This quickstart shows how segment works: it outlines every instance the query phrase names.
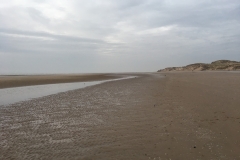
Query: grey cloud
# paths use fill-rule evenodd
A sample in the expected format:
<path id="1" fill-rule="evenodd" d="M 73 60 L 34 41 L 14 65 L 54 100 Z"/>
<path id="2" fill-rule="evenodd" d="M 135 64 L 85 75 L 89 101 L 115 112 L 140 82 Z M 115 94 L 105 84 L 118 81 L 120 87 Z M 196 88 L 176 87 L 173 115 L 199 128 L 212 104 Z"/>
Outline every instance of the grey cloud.
<path id="1" fill-rule="evenodd" d="M 41 71 L 41 65 L 45 65 L 45 61 L 50 62 L 42 70 L 43 72 L 47 67 L 52 68 L 49 72 L 60 72 L 60 70 L 66 72 L 89 72 L 146 71 L 155 71 L 161 68 L 172 65 L 177 66 L 200 61 L 205 62 L 218 59 L 227 59 L 240 60 L 239 52 L 240 36 L 240 2 L 237 0 L 204 0 L 200 1 L 194 0 L 186 0 L 182 1 L 174 0 L 132 0 L 114 1 L 110 0 L 98 1 L 74 0 L 70 2 L 66 1 L 41 1 L 36 0 L 26 5 L 17 6 L 9 2 L 8 8 L 0 8 L 0 63 L 5 65 L 1 68 L 8 68 L 13 71 L 15 63 L 22 72 L 29 69 L 23 66 L 19 60 L 29 64 L 28 60 L 32 60 L 37 63 L 36 73 Z M 61 16 L 52 16 L 55 12 L 63 14 Z M 18 59 L 10 59 L 15 56 L 20 58 Z M 61 64 L 67 65 L 66 70 Z M 13 13 L 10 8 L 15 8 Z M 46 9 L 42 6 L 48 6 Z"/>
<path id="2" fill-rule="evenodd" d="M 51 21 L 50 20 L 43 16 L 41 12 L 38 10 L 34 8 L 29 7 L 26 9 L 29 14 L 29 15 L 33 20 L 39 22 L 37 23 L 47 24 Z"/>
<path id="3" fill-rule="evenodd" d="M 127 0 L 124 0 L 120 1 L 116 3 L 115 4 L 116 8 L 118 8 L 120 10 L 125 11 L 129 9 L 131 9 L 135 7 L 141 6 L 141 5 L 145 4 L 146 0 L 130 0 L 132 1 Z"/>
<path id="4" fill-rule="evenodd" d="M 205 1 L 200 1 L 203 2 L 198 5 L 180 6 L 172 6 L 161 4 L 155 3 L 148 4 L 147 8 L 153 8 L 150 10 L 146 10 L 148 9 L 143 8 L 143 14 L 150 14 L 150 16 L 144 17 L 144 16 L 138 21 L 133 21 L 133 24 L 140 23 L 141 25 L 143 21 L 148 23 L 148 27 L 154 26 L 152 27 L 155 27 L 175 24 L 178 25 L 189 27 L 189 26 L 194 27 L 209 27 L 219 25 L 219 23 L 227 21 L 235 20 L 239 20 L 240 14 L 232 14 L 232 12 L 237 12 L 240 4 L 240 2 L 234 3 L 234 5 L 229 4 L 227 3 L 219 4 L 214 1 L 213 2 Z M 215 5 L 218 4 L 218 6 Z"/>
<path id="5" fill-rule="evenodd" d="M 66 55 L 71 54 L 78 54 L 80 55 L 84 53 L 93 54 L 95 53 L 93 51 L 99 48 L 99 44 L 85 43 L 74 42 L 64 41 L 51 41 L 39 39 L 23 38 L 19 37 L 15 37 L 0 35 L 0 52 L 7 54 L 18 54 L 22 55 L 27 54 L 36 54 L 40 55 L 49 54 L 59 55 L 64 54 Z"/>
<path id="6" fill-rule="evenodd" d="M 28 31 L 21 30 L 9 29 L 0 28 L 0 33 L 14 35 L 27 36 L 39 38 L 46 38 L 65 41 L 70 41 L 86 43 L 106 43 L 102 40 L 87 38 L 76 37 L 74 36 L 60 35 L 52 34 L 44 32 Z"/>

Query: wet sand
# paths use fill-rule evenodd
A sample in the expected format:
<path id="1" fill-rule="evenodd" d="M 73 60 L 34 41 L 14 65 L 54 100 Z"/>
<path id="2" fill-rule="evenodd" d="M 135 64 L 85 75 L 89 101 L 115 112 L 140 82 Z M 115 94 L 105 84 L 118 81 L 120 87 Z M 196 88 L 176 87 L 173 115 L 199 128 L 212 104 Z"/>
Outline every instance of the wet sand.
<path id="1" fill-rule="evenodd" d="M 47 84 L 66 83 L 77 82 L 94 81 L 105 80 L 110 79 L 119 78 L 120 76 L 116 74 L 63 74 L 61 75 L 58 74 L 54 75 L 20 75 L 4 76 L 0 76 L 0 89 L 3 88 L 19 87 L 24 86 L 38 85 Z"/>
<path id="2" fill-rule="evenodd" d="M 160 73 L 152 74 L 145 74 L 140 77 L 136 78 L 110 82 L 77 90 L 52 95 L 0 108 L 0 159 L 117 159 L 153 159 L 157 160 L 182 159 L 240 159 L 240 135 L 240 74 L 219 72 L 191 72 L 189 73 L 163 73 L 162 77 Z"/>

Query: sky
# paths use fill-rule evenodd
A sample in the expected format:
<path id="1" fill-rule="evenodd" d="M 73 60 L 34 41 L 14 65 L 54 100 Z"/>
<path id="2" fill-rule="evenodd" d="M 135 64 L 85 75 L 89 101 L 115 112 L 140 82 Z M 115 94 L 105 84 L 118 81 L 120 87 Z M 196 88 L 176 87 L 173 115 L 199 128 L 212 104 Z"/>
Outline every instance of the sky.
<path id="1" fill-rule="evenodd" d="M 165 67 L 178 66 L 182 66 L 198 62 L 209 63 L 216 60 L 224 59 L 240 61 L 240 0 L 142 0 L 42 0 L 0 0 L 0 74 L 38 74 L 61 73 L 85 73 L 116 72 L 154 72 Z"/>

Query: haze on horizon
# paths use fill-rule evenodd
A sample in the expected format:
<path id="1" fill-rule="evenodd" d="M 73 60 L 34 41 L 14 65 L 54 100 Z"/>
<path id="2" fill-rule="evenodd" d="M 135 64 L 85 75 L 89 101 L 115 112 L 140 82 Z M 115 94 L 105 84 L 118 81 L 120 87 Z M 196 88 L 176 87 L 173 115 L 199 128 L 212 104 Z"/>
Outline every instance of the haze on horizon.
<path id="1" fill-rule="evenodd" d="M 173 66 L 181 66 L 192 63 L 201 62 L 208 63 L 215 60 L 224 59 L 240 61 L 240 0 L 185 0 L 181 1 L 177 0 L 124 0 L 120 1 L 112 0 L 72 0 L 68 1 L 58 0 L 0 0 L 0 74 L 63 73 L 85 73 L 108 72 L 135 72 L 156 71 L 162 68 Z"/>

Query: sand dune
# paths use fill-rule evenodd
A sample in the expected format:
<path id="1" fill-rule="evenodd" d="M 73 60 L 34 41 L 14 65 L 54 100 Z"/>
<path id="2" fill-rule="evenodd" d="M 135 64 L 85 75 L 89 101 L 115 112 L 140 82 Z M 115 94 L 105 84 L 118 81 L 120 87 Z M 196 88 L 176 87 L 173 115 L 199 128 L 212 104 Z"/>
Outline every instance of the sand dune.
<path id="1" fill-rule="evenodd" d="M 240 62 L 227 60 L 217 60 L 219 61 L 215 61 L 210 64 L 203 63 L 199 63 L 191 64 L 186 66 L 180 67 L 170 67 L 157 71 L 160 72 L 179 71 L 236 71 L 236 70 L 240 71 Z"/>

